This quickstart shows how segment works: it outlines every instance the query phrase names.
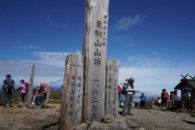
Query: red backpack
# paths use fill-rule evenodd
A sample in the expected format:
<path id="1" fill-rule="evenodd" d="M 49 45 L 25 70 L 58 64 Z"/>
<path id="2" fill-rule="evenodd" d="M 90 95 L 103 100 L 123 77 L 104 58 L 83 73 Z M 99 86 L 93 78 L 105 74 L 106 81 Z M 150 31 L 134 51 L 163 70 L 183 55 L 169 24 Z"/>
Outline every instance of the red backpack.
<path id="1" fill-rule="evenodd" d="M 122 90 L 120 86 L 118 84 L 118 93 L 122 93 Z"/>
<path id="2" fill-rule="evenodd" d="M 168 93 L 167 92 L 163 93 L 163 91 L 161 95 L 162 97 L 163 98 L 168 99 L 169 97 Z"/>

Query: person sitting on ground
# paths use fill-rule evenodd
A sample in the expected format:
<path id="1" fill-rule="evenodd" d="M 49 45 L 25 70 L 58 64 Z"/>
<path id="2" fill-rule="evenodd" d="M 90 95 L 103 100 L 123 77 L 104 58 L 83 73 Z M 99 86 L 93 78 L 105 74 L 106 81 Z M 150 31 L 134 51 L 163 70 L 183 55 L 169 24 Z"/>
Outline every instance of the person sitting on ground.
<path id="1" fill-rule="evenodd" d="M 26 94 L 27 93 L 29 88 L 29 84 L 24 81 L 26 80 L 22 79 L 20 80 L 21 86 L 16 90 L 21 90 L 21 100 L 23 104 L 25 102 L 25 98 Z"/>
<path id="2" fill-rule="evenodd" d="M 3 90 L 3 108 L 5 108 L 7 103 L 7 96 L 9 100 L 9 107 L 12 107 L 12 94 L 13 94 L 15 90 L 14 85 L 15 87 L 15 83 L 13 79 L 11 79 L 11 75 L 9 73 L 8 75 L 7 73 L 6 78 L 3 82 L 2 86 Z"/>
<path id="3" fill-rule="evenodd" d="M 145 103 L 147 98 L 146 97 L 143 92 L 141 96 L 140 95 L 141 100 L 140 105 L 140 109 L 144 108 L 145 110 Z"/>
<path id="4" fill-rule="evenodd" d="M 162 101 L 161 104 L 164 111 L 166 111 L 166 104 L 167 100 L 169 97 L 168 92 L 167 94 L 166 89 L 162 89 L 161 97 Z"/>
<path id="5" fill-rule="evenodd" d="M 125 97 L 125 101 L 122 114 L 124 116 L 126 116 L 126 114 L 133 115 L 131 112 L 132 107 L 133 95 L 135 94 L 134 87 L 134 83 L 135 79 L 132 77 L 129 78 L 131 79 L 127 79 L 124 84 L 126 93 Z"/>
<path id="6" fill-rule="evenodd" d="M 33 99 L 34 101 L 35 99 L 35 105 L 40 106 L 41 106 L 43 102 L 43 97 L 42 99 L 43 95 L 43 87 L 39 86 L 38 85 L 37 89 L 34 90 Z"/>

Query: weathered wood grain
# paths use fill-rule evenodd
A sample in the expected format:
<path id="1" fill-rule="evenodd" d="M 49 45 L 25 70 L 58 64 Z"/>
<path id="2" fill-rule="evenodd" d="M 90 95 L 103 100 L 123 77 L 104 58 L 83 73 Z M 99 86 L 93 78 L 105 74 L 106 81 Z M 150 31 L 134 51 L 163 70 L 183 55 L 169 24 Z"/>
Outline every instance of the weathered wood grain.
<path id="1" fill-rule="evenodd" d="M 50 90 L 47 94 L 46 98 L 44 102 L 44 107 L 47 107 L 47 105 L 50 99 L 50 94 L 51 94 Z"/>
<path id="2" fill-rule="evenodd" d="M 85 22 L 84 43 L 83 47 L 84 65 L 84 87 L 83 114 L 83 121 L 86 122 L 87 120 L 91 121 L 95 120 L 99 120 L 104 117 L 104 113 L 105 91 L 105 77 L 106 67 L 107 45 L 107 40 L 108 18 L 108 12 L 109 0 L 86 0 L 85 7 Z"/>
<path id="3" fill-rule="evenodd" d="M 30 80 L 29 84 L 28 97 L 28 104 L 27 104 L 29 108 L 31 106 L 32 100 L 32 92 L 33 88 L 34 76 L 35 69 L 35 65 L 32 65 L 31 72 Z"/>
<path id="4" fill-rule="evenodd" d="M 79 55 L 75 55 L 71 54 L 66 57 L 65 70 L 64 80 L 63 84 L 62 97 L 61 103 L 60 118 L 59 129 L 62 130 L 68 130 L 72 128 L 74 126 L 80 123 L 82 119 L 82 107 L 83 89 L 83 57 Z"/>
<path id="5" fill-rule="evenodd" d="M 118 76 L 119 66 L 119 62 L 116 60 L 107 60 L 106 71 L 106 94 L 105 98 L 106 96 L 105 105 L 105 110 L 106 114 L 111 114 L 115 116 L 119 115 L 118 114 Z"/>

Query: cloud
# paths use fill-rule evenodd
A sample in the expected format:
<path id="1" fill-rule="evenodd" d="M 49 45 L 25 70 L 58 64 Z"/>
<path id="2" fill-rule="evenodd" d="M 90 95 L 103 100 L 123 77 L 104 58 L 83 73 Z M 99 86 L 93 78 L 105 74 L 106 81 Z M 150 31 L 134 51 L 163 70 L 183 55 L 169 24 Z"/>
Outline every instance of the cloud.
<path id="1" fill-rule="evenodd" d="M 39 59 L 37 60 L 24 60 L 16 61 L 4 60 L 0 59 L 0 76 L 3 77 L 8 73 L 10 73 L 15 80 L 17 85 L 19 85 L 19 81 L 22 77 L 23 78 L 28 82 L 29 82 L 31 70 L 32 65 L 35 64 L 35 78 L 34 82 L 36 86 L 37 83 L 43 82 L 47 83 L 54 87 L 56 86 L 61 87 L 64 78 L 65 68 L 65 60 L 67 55 L 71 53 L 72 54 L 81 54 L 80 50 L 75 52 L 33 52 L 33 55 Z M 4 82 L 2 80 L 4 79 L 0 79 L 0 83 Z"/>
<path id="2" fill-rule="evenodd" d="M 53 20 L 53 18 L 52 20 L 49 14 L 47 18 L 47 23 L 50 25 L 57 27 L 62 28 L 66 30 L 69 30 L 68 26 L 66 25 Z"/>
<path id="3" fill-rule="evenodd" d="M 121 67 L 119 71 L 119 81 L 123 81 L 131 76 L 135 77 L 135 87 L 137 90 L 146 92 L 150 94 L 151 95 L 159 95 L 162 89 L 162 88 L 166 88 L 169 92 L 173 90 L 175 86 L 179 83 L 181 78 L 180 74 L 184 75 L 188 73 L 189 75 L 194 76 L 195 74 L 195 63 L 176 63 L 170 62 L 165 59 L 161 58 L 158 54 L 147 54 L 143 55 L 139 54 L 140 55 L 133 55 L 128 58 L 128 60 L 131 66 Z"/>
<path id="4" fill-rule="evenodd" d="M 12 48 L 17 49 L 22 49 L 26 50 L 35 49 L 41 49 L 41 47 L 37 46 L 30 45 L 28 46 L 11 46 Z"/>
<path id="5" fill-rule="evenodd" d="M 135 66 L 149 67 L 153 66 L 151 67 L 155 67 L 158 66 L 156 67 L 163 66 L 167 66 L 170 64 L 166 64 L 168 63 L 162 58 L 156 54 L 141 54 L 137 55 L 133 55 L 128 58 L 128 61 Z"/>
<path id="6" fill-rule="evenodd" d="M 181 74 L 185 74 L 187 73 L 193 76 L 195 71 L 195 67 L 190 69 L 187 69 L 183 67 L 168 67 L 170 68 L 163 67 L 155 68 L 149 67 L 151 68 L 141 67 L 121 67 L 119 70 L 119 81 L 121 82 L 123 81 L 131 76 L 135 77 L 135 89 L 137 90 L 146 92 L 150 94 L 151 95 L 160 95 L 162 88 L 166 88 L 168 91 L 169 92 L 173 90 L 175 86 L 179 83 L 181 78 L 180 75 Z"/>
<path id="7" fill-rule="evenodd" d="M 21 60 L 22 62 L 35 63 L 48 65 L 60 67 L 64 67 L 65 65 L 65 60 L 67 55 L 70 54 L 81 54 L 81 51 L 71 52 L 43 52 L 35 51 L 37 52 L 33 52 L 33 55 L 39 59 L 37 60 L 32 60 L 34 61 L 30 60 L 32 61 L 28 60 Z"/>
<path id="8" fill-rule="evenodd" d="M 59 81 L 57 80 L 63 79 L 64 75 L 64 67 L 60 67 L 47 65 L 31 63 L 28 63 L 15 61 L 1 60 L 0 58 L 0 76 L 3 77 L 5 77 L 6 74 L 9 73 L 11 74 L 17 85 L 20 85 L 19 80 L 23 78 L 25 81 L 29 82 L 31 70 L 32 65 L 35 64 L 35 68 L 34 85 L 38 84 L 36 83 L 44 82 L 50 84 L 50 82 Z M 61 86 L 62 82 L 62 81 L 60 82 L 54 82 L 56 83 L 51 85 L 55 86 Z M 1 78 L 0 83 L 4 82 L 2 81 L 3 79 Z"/>
<path id="9" fill-rule="evenodd" d="M 123 18 L 116 22 L 115 26 L 118 31 L 125 30 L 127 30 L 132 27 L 138 24 L 143 23 L 145 18 L 146 18 L 146 16 L 138 15 L 137 15 L 134 17 L 128 16 L 130 17 Z"/>

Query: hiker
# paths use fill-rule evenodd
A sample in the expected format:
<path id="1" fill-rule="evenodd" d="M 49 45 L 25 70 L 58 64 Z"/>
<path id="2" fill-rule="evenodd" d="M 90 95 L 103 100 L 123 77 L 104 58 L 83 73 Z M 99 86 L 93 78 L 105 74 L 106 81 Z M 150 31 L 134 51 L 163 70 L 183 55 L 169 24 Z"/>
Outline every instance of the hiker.
<path id="1" fill-rule="evenodd" d="M 140 109 L 144 108 L 145 110 L 145 103 L 147 98 L 146 97 L 143 92 L 141 96 L 140 95 L 141 100 L 140 105 Z"/>
<path id="2" fill-rule="evenodd" d="M 119 101 L 119 104 L 121 108 L 124 106 L 125 99 L 125 95 L 123 95 L 122 90 L 123 90 L 121 86 L 119 85 L 118 86 Z"/>
<path id="3" fill-rule="evenodd" d="M 2 86 L 3 90 L 3 108 L 5 108 L 7 103 L 7 96 L 9 100 L 9 107 L 12 107 L 12 94 L 14 93 L 15 89 L 14 90 L 15 83 L 13 79 L 11 79 L 11 75 L 9 73 L 8 75 L 7 73 L 6 78 L 3 82 Z"/>
<path id="4" fill-rule="evenodd" d="M 41 83 L 37 85 L 38 87 L 42 88 L 43 97 L 42 108 L 47 107 L 47 104 L 49 100 L 51 90 L 48 84 L 44 83 Z"/>
<path id="5" fill-rule="evenodd" d="M 179 98 L 177 92 L 177 90 L 175 90 L 173 95 L 174 107 L 174 111 L 178 112 L 179 106 Z"/>
<path id="6" fill-rule="evenodd" d="M 175 108 L 174 97 L 174 91 L 171 91 L 170 94 L 171 105 L 171 109 L 173 112 Z"/>
<path id="7" fill-rule="evenodd" d="M 157 105 L 160 106 L 161 106 L 161 103 L 162 101 L 160 97 L 158 97 L 157 100 Z"/>
<path id="8" fill-rule="evenodd" d="M 132 107 L 133 108 L 132 104 L 133 98 L 134 93 L 135 95 L 134 87 L 134 83 L 135 79 L 133 77 L 129 77 L 131 78 L 124 81 L 126 82 L 122 84 L 124 85 L 126 94 L 125 95 L 125 101 L 123 109 L 123 112 L 121 114 L 124 116 L 126 116 L 126 114 L 133 115 L 131 112 Z"/>
<path id="9" fill-rule="evenodd" d="M 43 103 L 43 87 L 39 86 L 38 87 L 34 92 L 34 97 L 35 103 L 37 106 L 41 106 Z"/>
<path id="10" fill-rule="evenodd" d="M 22 103 L 25 103 L 25 99 L 26 93 L 27 93 L 29 88 L 29 84 L 24 81 L 26 80 L 22 79 L 20 80 L 21 86 L 16 90 L 21 90 L 21 99 Z"/>
<path id="11" fill-rule="evenodd" d="M 164 111 L 166 111 L 166 103 L 169 96 L 167 92 L 166 93 L 166 89 L 162 89 L 161 97 L 162 101 L 161 104 Z"/>
<path id="12" fill-rule="evenodd" d="M 187 112 L 190 112 L 191 110 L 191 93 L 188 91 L 186 91 L 185 96 L 185 106 L 187 110 Z"/>

